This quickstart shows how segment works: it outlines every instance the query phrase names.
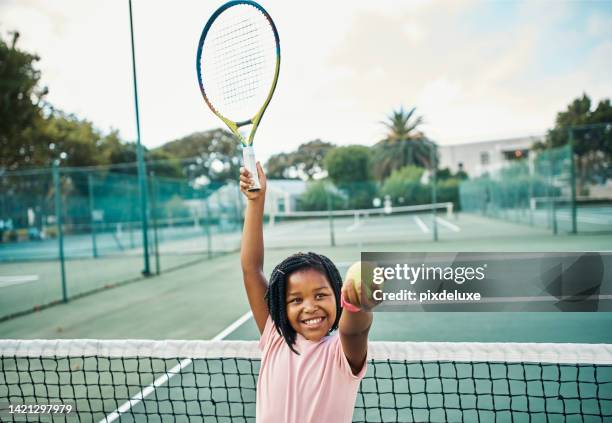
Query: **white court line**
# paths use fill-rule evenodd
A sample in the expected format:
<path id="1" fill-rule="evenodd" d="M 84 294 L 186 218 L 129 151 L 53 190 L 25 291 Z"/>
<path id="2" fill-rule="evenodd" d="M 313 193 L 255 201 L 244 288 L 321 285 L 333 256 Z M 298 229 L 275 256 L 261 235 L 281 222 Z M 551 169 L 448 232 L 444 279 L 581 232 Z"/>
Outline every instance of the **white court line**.
<path id="1" fill-rule="evenodd" d="M 0 276 L 0 288 L 16 285 L 34 282 L 40 279 L 40 275 L 16 275 L 14 276 Z"/>
<path id="2" fill-rule="evenodd" d="M 100 423 L 111 423 L 118 419 L 124 413 L 139 403 L 152 393 L 153 393 L 156 388 L 165 384 L 173 377 L 181 372 L 185 368 L 192 364 L 192 359 L 184 359 L 177 365 L 158 378 L 151 384 L 135 395 L 128 401 L 123 404 L 116 410 L 103 419 Z M 223 339 L 230 334 L 250 318 L 252 317 L 252 313 L 250 310 L 221 332 L 211 339 L 214 341 L 218 341 Z"/>
<path id="3" fill-rule="evenodd" d="M 595 224 L 602 225 L 606 225 L 610 223 L 610 220 L 605 218 L 601 219 L 596 217 L 590 217 L 578 216 L 577 219 L 580 222 Z M 568 214 L 562 213 L 558 213 L 557 211 L 557 219 L 559 220 L 570 221 L 572 217 Z"/>
<path id="4" fill-rule="evenodd" d="M 424 233 L 429 233 L 429 229 L 419 216 L 413 216 L 414 220 L 420 228 Z"/>
<path id="5" fill-rule="evenodd" d="M 461 228 L 455 225 L 440 217 L 436 217 L 436 221 L 440 224 L 455 232 L 460 232 L 461 230 Z"/>
<path id="6" fill-rule="evenodd" d="M 351 232 L 356 229 L 362 226 L 363 224 L 363 219 L 360 219 L 358 213 L 356 216 L 355 214 L 354 222 L 351 226 L 347 227 L 346 230 L 347 232 Z"/>

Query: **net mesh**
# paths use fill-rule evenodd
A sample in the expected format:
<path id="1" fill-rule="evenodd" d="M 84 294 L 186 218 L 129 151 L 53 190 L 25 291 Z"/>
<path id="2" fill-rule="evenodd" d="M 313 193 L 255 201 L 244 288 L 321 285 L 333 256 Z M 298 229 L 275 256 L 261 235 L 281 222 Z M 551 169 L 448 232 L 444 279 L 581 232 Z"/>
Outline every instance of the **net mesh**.
<path id="1" fill-rule="evenodd" d="M 431 239 L 432 233 L 438 226 L 450 232 L 457 229 L 453 203 L 446 203 L 425 204 L 409 206 L 393 206 L 389 203 L 385 206 L 375 208 L 340 210 L 276 212 L 269 213 L 269 223 L 266 229 L 266 245 L 274 247 L 288 247 L 295 246 L 295 239 L 287 235 L 300 233 L 299 242 L 307 242 L 309 246 L 361 246 L 368 243 L 393 242 L 412 240 Z"/>
<path id="2" fill-rule="evenodd" d="M 608 421 L 612 416 L 612 346 L 591 344 L 523 344 L 447 343 L 374 343 L 370 344 L 368 370 L 358 394 L 353 418 L 355 422 L 427 421 L 431 422 L 472 421 Z M 0 398 L 12 404 L 72 404 L 76 410 L 72 415 L 54 416 L 55 420 L 78 418 L 82 421 L 112 421 L 120 417 L 122 421 L 146 420 L 217 421 L 254 421 L 259 354 L 256 342 L 235 341 L 16 341 L 0 340 Z M 17 417 L 3 410 L 2 421 L 16 421 Z M 41 416 L 29 415 L 30 421 L 37 421 Z"/>
<path id="3" fill-rule="evenodd" d="M 220 114 L 235 121 L 245 121 L 253 117 L 266 100 L 273 83 L 277 61 L 276 40 L 268 19 L 260 10 L 253 6 L 239 3 L 223 11 L 213 22 L 206 35 L 200 59 L 201 79 L 205 93 L 211 104 Z"/>

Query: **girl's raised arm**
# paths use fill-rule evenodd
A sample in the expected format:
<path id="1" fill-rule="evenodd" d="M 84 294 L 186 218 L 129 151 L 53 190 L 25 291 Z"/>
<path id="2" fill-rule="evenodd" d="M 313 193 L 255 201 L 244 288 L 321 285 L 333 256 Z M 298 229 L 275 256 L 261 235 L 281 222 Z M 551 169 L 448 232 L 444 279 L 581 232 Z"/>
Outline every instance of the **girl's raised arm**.
<path id="1" fill-rule="evenodd" d="M 260 334 L 263 333 L 269 312 L 265 298 L 268 284 L 263 271 L 264 257 L 263 228 L 263 221 L 266 186 L 266 177 L 258 161 L 257 167 L 261 189 L 257 191 L 247 191 L 252 182 L 252 175 L 245 169 L 241 167 L 240 176 L 240 189 L 247 199 L 241 247 L 241 262 L 243 274 L 243 279 L 249 303 Z"/>

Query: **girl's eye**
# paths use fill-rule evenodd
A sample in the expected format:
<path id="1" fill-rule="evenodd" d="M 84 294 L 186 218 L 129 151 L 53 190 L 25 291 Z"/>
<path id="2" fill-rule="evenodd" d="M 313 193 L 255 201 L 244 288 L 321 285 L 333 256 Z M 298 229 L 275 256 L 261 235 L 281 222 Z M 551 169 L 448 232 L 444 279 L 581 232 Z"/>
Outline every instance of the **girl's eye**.
<path id="1" fill-rule="evenodd" d="M 323 294 L 317 294 L 316 297 L 316 299 L 321 299 L 325 297 L 327 295 Z"/>
<path id="2" fill-rule="evenodd" d="M 300 298 L 295 298 L 291 300 L 290 303 L 293 303 L 298 304 L 302 301 L 301 300 Z"/>

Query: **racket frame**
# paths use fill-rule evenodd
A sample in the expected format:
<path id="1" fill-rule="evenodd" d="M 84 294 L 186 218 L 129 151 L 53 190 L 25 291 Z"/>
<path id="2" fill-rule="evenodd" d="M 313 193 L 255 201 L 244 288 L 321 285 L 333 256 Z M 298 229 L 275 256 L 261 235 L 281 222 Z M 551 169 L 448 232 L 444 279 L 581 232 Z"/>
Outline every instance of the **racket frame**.
<path id="1" fill-rule="evenodd" d="M 253 177 L 254 186 L 248 191 L 255 191 L 260 189 L 260 185 L 253 148 L 253 140 L 259 124 L 274 93 L 278 79 L 280 67 L 280 42 L 277 29 L 271 17 L 263 7 L 254 1 L 248 0 L 232 0 L 222 5 L 211 15 L 204 28 L 200 37 L 197 51 L 196 64 L 197 76 L 200 89 L 205 102 L 216 116 L 223 121 L 241 144 L 243 149 L 243 161 L 244 165 Z M 202 79 L 201 57 L 206 37 L 212 25 L 215 21 L 225 10 L 238 5 L 246 5 L 254 7 L 260 11 L 268 21 L 273 32 L 276 44 L 276 62 L 273 80 L 268 95 L 259 111 L 252 118 L 240 122 L 236 122 L 224 116 L 215 108 L 207 97 L 205 88 Z M 252 125 L 250 133 L 246 139 L 240 132 L 240 128 L 248 125 Z"/>

